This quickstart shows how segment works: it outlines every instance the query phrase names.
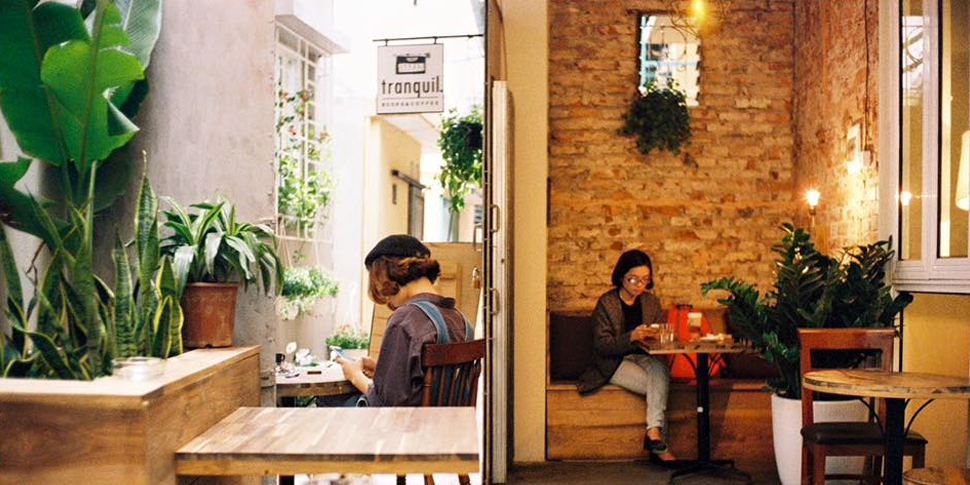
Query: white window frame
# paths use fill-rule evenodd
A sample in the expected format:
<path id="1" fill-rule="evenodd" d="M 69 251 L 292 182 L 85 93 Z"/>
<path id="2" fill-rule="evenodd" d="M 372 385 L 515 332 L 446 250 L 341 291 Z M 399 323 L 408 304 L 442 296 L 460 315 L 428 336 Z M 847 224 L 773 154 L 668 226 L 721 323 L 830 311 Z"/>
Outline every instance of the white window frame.
<path id="1" fill-rule="evenodd" d="M 924 52 L 928 53 L 924 59 L 924 102 L 922 134 L 923 140 L 934 140 L 934 143 L 923 143 L 923 185 L 922 224 L 920 260 L 898 260 L 901 239 L 899 215 L 900 165 L 901 161 L 900 68 L 899 62 L 900 30 L 900 1 L 881 3 L 879 28 L 880 48 L 880 148 L 879 152 L 880 196 L 880 237 L 893 236 L 898 255 L 892 272 L 893 286 L 900 291 L 946 293 L 970 293 L 970 258 L 938 257 L 939 175 L 940 145 L 939 141 L 940 119 L 939 74 L 940 28 L 937 0 L 923 0 L 925 25 Z M 970 254 L 970 237 L 968 237 L 968 254 Z"/>
<path id="2" fill-rule="evenodd" d="M 276 63 L 274 84 L 276 89 L 282 89 L 289 91 L 285 85 L 283 59 L 296 61 L 300 87 L 294 91 L 306 90 L 313 93 L 313 98 L 309 102 L 301 124 L 312 125 L 317 134 L 328 127 L 331 110 L 331 82 L 327 78 L 331 76 L 332 62 L 330 53 L 294 30 L 277 21 L 275 35 Z M 297 229 L 296 234 L 289 234 L 284 224 L 277 224 L 277 232 L 280 237 L 307 241 L 320 240 L 330 241 L 321 233 L 330 217 L 332 202 L 323 215 L 319 214 L 314 224 Z M 307 140 L 302 129 L 301 134 L 296 137 L 303 142 L 303 149 L 301 169 L 304 174 L 310 171 L 324 171 L 333 176 L 332 162 L 328 160 L 313 163 L 307 160 Z M 297 39 L 297 50 L 285 44 L 281 39 L 283 34 Z M 274 203 L 278 212 L 278 191 L 280 184 L 278 174 L 274 190 Z M 286 135 L 278 135 L 277 143 L 282 143 Z M 320 55 L 316 60 L 311 60 L 311 52 Z M 276 221 L 289 216 L 277 214 Z"/>

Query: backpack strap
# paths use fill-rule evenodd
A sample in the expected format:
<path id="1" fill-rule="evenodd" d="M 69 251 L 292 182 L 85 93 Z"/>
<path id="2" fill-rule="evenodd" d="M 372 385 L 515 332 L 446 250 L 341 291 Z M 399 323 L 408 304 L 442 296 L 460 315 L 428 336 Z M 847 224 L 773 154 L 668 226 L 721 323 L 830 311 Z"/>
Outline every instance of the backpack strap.
<path id="1" fill-rule="evenodd" d="M 429 318 L 436 327 L 437 337 L 436 344 L 450 343 L 451 339 L 443 317 L 437 306 L 430 302 L 423 300 L 408 303 L 420 309 Z M 471 341 L 474 337 L 474 330 L 469 323 L 466 317 L 462 315 L 464 326 L 465 324 L 465 341 Z"/>
<path id="2" fill-rule="evenodd" d="M 421 300 L 408 303 L 418 308 L 432 321 L 436 328 L 437 334 L 436 344 L 450 343 L 451 340 L 444 319 L 436 305 L 430 302 Z M 432 402 L 438 401 L 439 392 L 444 392 L 448 395 L 451 395 L 459 390 L 453 382 L 453 378 L 455 369 L 450 367 L 443 369 L 433 369 L 433 382 L 431 390 Z M 463 318 L 466 332 L 465 337 L 466 341 L 473 338 L 473 330 L 463 314 Z M 441 370 L 445 372 L 443 381 L 445 386 L 444 390 L 439 389 L 438 384 Z"/>

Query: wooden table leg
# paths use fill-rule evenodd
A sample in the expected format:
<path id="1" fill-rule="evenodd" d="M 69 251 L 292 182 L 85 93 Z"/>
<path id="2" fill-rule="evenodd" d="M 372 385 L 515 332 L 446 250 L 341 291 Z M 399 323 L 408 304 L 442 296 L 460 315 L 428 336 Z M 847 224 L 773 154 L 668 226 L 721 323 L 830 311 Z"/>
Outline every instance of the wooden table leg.
<path id="1" fill-rule="evenodd" d="M 884 481 L 885 485 L 902 485 L 903 450 L 905 438 L 904 433 L 906 400 L 898 398 L 886 398 L 887 411 L 885 429 L 886 455 L 886 464 Z"/>

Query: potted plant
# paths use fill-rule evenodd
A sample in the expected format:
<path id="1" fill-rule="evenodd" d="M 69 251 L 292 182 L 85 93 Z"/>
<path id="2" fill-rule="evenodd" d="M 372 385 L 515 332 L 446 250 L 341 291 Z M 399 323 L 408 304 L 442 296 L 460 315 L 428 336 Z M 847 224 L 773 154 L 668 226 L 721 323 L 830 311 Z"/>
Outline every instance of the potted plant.
<path id="1" fill-rule="evenodd" d="M 281 293 L 278 301 L 277 312 L 285 320 L 291 320 L 302 314 L 309 313 L 316 301 L 323 298 L 336 296 L 338 292 L 338 284 L 331 274 L 314 267 L 299 266 L 286 268 Z"/>
<path id="2" fill-rule="evenodd" d="M 675 155 L 680 155 L 683 146 L 689 143 L 692 133 L 690 125 L 690 117 L 684 92 L 671 85 L 660 86 L 655 82 L 651 82 L 638 93 L 624 118 L 624 125 L 618 132 L 623 135 L 637 135 L 636 145 L 641 154 L 646 155 L 654 149 L 666 150 Z M 696 164 L 686 151 L 683 159 L 685 164 L 694 165 Z"/>
<path id="3" fill-rule="evenodd" d="M 341 325 L 336 328 L 334 333 L 326 339 L 326 343 L 331 350 L 338 348 L 343 350 L 345 354 L 351 358 L 358 359 L 368 354 L 370 340 L 370 336 L 362 332 L 354 326 L 346 325 Z"/>
<path id="4" fill-rule="evenodd" d="M 845 248 L 837 258 L 817 252 L 807 232 L 786 223 L 782 226 L 784 233 L 780 243 L 772 248 L 777 255 L 774 288 L 763 296 L 752 285 L 732 278 L 724 278 L 702 284 L 704 295 L 713 290 L 726 290 L 729 296 L 718 301 L 726 306 L 728 318 L 763 355 L 779 369 L 780 377 L 769 381 L 768 385 L 774 392 L 772 398 L 773 427 L 776 459 L 780 476 L 784 485 L 797 484 L 800 478 L 801 422 L 800 406 L 801 388 L 799 364 L 800 349 L 797 328 L 834 328 L 893 327 L 896 316 L 913 300 L 906 292 L 893 297 L 891 287 L 886 284 L 886 266 L 894 257 L 891 240 Z M 859 420 L 865 418 L 865 408 L 855 401 L 834 403 L 816 401 L 816 421 L 847 420 L 844 413 L 858 413 Z M 850 367 L 863 357 L 856 353 L 842 352 L 819 356 L 827 360 L 822 367 Z M 840 417 L 827 419 L 826 413 Z"/>
<path id="5" fill-rule="evenodd" d="M 473 107 L 469 114 L 461 116 L 453 108 L 443 120 L 438 142 L 445 163 L 442 167 L 438 178 L 443 188 L 449 194 L 451 212 L 457 215 L 464 207 L 464 198 L 473 186 L 480 187 L 482 182 L 483 125 L 481 113 L 477 107 Z"/>
<path id="6" fill-rule="evenodd" d="M 175 275 L 185 317 L 183 332 L 184 345 L 192 348 L 232 346 L 236 299 L 240 282 L 247 286 L 253 282 L 268 292 L 273 288 L 279 292 L 284 270 L 275 249 L 275 236 L 269 226 L 236 221 L 236 207 L 221 197 L 216 203 L 205 202 L 191 205 L 195 212 L 191 213 L 173 200 L 167 199 L 173 210 L 163 212 L 167 219 L 164 224 L 173 232 L 163 240 L 162 252 L 173 257 Z"/>

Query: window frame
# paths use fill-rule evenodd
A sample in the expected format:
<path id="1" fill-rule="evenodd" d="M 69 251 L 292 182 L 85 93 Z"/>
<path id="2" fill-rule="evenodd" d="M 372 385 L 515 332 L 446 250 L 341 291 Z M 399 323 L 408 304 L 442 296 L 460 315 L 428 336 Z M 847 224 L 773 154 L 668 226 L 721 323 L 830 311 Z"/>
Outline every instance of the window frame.
<path id="1" fill-rule="evenodd" d="M 880 113 L 880 132 L 889 135 L 880 137 L 880 237 L 892 236 L 896 243 L 897 255 L 891 272 L 893 285 L 899 291 L 970 294 L 970 257 L 939 257 L 940 169 L 942 144 L 941 131 L 941 53 L 942 26 L 939 0 L 922 0 L 926 33 L 923 40 L 925 56 L 923 66 L 924 83 L 922 123 L 922 178 L 922 204 L 919 260 L 900 260 L 901 222 L 899 206 L 900 176 L 902 161 L 902 73 L 900 64 L 902 0 L 885 3 L 886 8 L 880 8 L 879 36 L 880 40 L 880 105 L 887 108 Z M 968 230 L 968 254 L 970 254 L 970 230 Z"/>

